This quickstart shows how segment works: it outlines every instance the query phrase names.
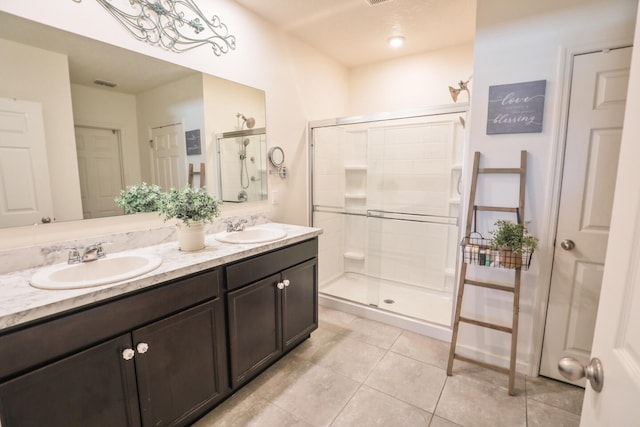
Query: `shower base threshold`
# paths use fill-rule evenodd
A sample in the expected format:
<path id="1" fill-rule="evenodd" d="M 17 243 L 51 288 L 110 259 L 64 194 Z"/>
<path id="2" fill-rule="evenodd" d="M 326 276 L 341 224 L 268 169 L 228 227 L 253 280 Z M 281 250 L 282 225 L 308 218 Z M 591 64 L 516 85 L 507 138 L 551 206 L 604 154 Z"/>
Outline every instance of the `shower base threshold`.
<path id="1" fill-rule="evenodd" d="M 453 299 L 452 295 L 427 289 L 372 277 L 356 273 L 346 273 L 320 286 L 320 293 L 329 296 L 349 301 L 424 321 L 448 327 L 451 323 L 453 305 Z"/>

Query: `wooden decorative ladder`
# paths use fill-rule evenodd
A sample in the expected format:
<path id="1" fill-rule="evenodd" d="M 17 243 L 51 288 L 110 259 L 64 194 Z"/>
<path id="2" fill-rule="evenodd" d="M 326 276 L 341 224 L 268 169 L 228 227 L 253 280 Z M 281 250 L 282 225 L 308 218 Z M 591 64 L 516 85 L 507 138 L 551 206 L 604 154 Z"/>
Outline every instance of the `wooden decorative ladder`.
<path id="1" fill-rule="evenodd" d="M 515 395 L 515 378 L 517 339 L 518 333 L 519 304 L 521 277 L 521 267 L 515 268 L 513 286 L 502 284 L 474 280 L 467 277 L 467 263 L 463 261 L 461 266 L 452 338 L 447 369 L 447 375 L 452 376 L 453 363 L 454 359 L 460 360 L 507 373 L 509 377 L 508 390 L 510 395 Z M 465 236 L 470 236 L 472 232 L 472 225 L 475 215 L 480 211 L 515 213 L 518 224 L 524 224 L 526 171 L 527 151 L 521 151 L 521 163 L 520 168 L 479 168 L 480 153 L 475 151 L 466 225 Z M 456 353 L 456 347 L 460 322 L 500 331 L 511 334 L 510 367 L 506 368 L 466 357 Z M 466 284 L 506 292 L 513 294 L 513 312 L 512 325 L 509 327 L 473 319 L 461 315 L 461 308 Z M 475 204 L 479 174 L 519 174 L 519 201 L 517 207 L 480 206 Z"/>

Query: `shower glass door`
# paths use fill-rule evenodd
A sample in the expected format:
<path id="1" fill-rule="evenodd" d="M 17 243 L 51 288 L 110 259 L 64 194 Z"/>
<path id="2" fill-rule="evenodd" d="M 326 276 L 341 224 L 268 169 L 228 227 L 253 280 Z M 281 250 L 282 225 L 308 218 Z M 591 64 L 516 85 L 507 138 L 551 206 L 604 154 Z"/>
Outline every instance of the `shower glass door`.
<path id="1" fill-rule="evenodd" d="M 432 114 L 410 118 L 312 127 L 313 147 L 313 225 L 323 228 L 324 232 L 320 239 L 320 292 L 326 295 L 437 324 L 449 325 L 451 321 L 458 241 L 459 192 L 464 134 L 460 118 L 464 113 Z"/>

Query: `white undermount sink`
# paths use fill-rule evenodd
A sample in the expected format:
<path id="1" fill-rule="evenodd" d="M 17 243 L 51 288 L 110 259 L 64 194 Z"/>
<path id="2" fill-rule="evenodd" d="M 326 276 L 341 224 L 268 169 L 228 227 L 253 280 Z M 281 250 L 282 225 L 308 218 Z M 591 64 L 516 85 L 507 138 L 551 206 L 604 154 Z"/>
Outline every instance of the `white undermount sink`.
<path id="1" fill-rule="evenodd" d="M 108 255 L 104 258 L 93 261 L 75 264 L 57 264 L 39 271 L 31 278 L 30 283 L 33 287 L 52 290 L 63 289 L 74 289 L 98 286 L 134 278 L 149 272 L 158 267 L 162 262 L 162 258 L 152 255 L 140 254 L 116 255 Z"/>
<path id="2" fill-rule="evenodd" d="M 227 232 L 219 233 L 215 235 L 216 240 L 226 243 L 244 244 L 257 243 L 265 243 L 279 240 L 287 236 L 287 232 L 284 230 L 279 228 L 261 227 L 250 227 L 240 231 Z"/>

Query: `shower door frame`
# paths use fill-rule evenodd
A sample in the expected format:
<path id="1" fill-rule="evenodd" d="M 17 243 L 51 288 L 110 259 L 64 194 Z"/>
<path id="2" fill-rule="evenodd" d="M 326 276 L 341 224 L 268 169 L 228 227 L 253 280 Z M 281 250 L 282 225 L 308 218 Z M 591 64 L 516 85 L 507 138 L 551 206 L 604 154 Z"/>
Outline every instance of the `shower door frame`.
<path id="1" fill-rule="evenodd" d="M 313 224 L 314 204 L 314 179 L 315 175 L 314 166 L 314 129 L 348 125 L 353 125 L 425 117 L 430 117 L 449 114 L 467 114 L 469 109 L 469 103 L 458 103 L 397 112 L 381 113 L 321 120 L 309 122 L 307 131 L 308 137 L 308 165 L 310 173 L 308 184 L 308 204 L 309 208 L 308 217 L 309 224 Z M 434 324 L 430 322 L 407 318 L 398 320 L 397 318 L 381 319 L 390 313 L 380 312 L 381 316 L 374 315 L 369 317 L 384 321 L 391 320 L 388 322 L 412 331 L 426 334 L 441 339 L 450 339 L 451 327 Z M 459 254 L 456 250 L 454 286 L 452 298 L 457 295 L 457 276 L 459 272 Z M 463 139 L 461 164 L 464 165 L 467 151 L 466 135 Z M 458 211 L 457 224 L 460 224 L 464 208 L 462 199 Z M 463 185 L 464 171 L 461 171 L 460 182 L 460 192 L 464 192 Z M 356 310 L 362 315 L 371 309 L 363 306 L 361 310 Z M 458 242 L 461 237 L 462 230 L 458 229 Z M 452 309 L 451 320 L 454 314 Z M 405 317 L 401 315 L 396 317 Z"/>

